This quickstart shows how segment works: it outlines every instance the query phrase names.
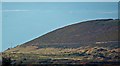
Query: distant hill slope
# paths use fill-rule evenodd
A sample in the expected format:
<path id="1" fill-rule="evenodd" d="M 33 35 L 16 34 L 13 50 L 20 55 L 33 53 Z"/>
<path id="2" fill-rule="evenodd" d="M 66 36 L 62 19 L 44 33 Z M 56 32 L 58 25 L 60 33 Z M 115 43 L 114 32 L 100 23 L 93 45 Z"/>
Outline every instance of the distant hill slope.
<path id="1" fill-rule="evenodd" d="M 37 46 L 41 48 L 44 47 L 70 47 L 75 48 L 73 47 L 88 46 L 93 46 L 97 45 L 102 46 L 107 46 L 105 47 L 109 46 L 107 45 L 108 43 L 110 47 L 111 46 L 112 48 L 114 43 L 114 46 L 117 46 L 118 42 L 118 26 L 119 20 L 115 19 L 114 20 L 112 19 L 99 19 L 97 20 L 93 20 L 82 22 L 75 24 L 69 25 L 62 28 L 60 28 L 51 32 L 48 33 L 33 40 L 28 42 L 21 45 L 21 47 L 32 46 Z"/>

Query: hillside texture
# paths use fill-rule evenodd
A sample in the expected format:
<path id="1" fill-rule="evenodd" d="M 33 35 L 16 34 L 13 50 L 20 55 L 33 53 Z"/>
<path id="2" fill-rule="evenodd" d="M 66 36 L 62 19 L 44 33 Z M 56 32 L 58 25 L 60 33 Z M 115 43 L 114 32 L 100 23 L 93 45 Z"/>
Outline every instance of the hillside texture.
<path id="1" fill-rule="evenodd" d="M 111 44 L 114 44 L 116 46 L 118 43 L 118 25 L 119 21 L 116 19 L 117 20 L 109 19 L 100 19 L 98 20 L 94 20 L 82 22 L 75 24 L 74 24 L 67 26 L 58 29 L 48 33 L 33 40 L 26 43 L 20 46 L 32 46 L 32 45 L 40 47 L 40 48 L 45 47 L 57 47 L 57 48 L 61 47 L 70 48 L 74 48 L 88 45 L 91 46 L 97 46 L 95 45 L 100 43 L 104 45 L 101 46 L 108 46 L 108 45 L 105 44 L 110 44 L 109 46 L 113 46 Z"/>

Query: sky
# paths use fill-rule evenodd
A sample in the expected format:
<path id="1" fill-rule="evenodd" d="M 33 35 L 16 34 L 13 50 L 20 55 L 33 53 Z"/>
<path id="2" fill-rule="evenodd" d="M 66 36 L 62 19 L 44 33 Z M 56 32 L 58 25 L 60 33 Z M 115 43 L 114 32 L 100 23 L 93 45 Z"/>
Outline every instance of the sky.
<path id="1" fill-rule="evenodd" d="M 29 2 L 27 1 L 32 2 L 119 2 L 119 0 L 2 0 L 0 1 L 7 2 L 27 2 L 25 1 Z"/>
<path id="2" fill-rule="evenodd" d="M 0 53 L 2 50 L 2 11 L 0 11 Z M 2 5 L 0 1 L 0 10 L 2 10 Z"/>
<path id="3" fill-rule="evenodd" d="M 2 5 L 2 42 L 2 51 L 8 49 L 6 48 L 14 47 L 18 45 L 22 44 L 33 39 L 45 34 L 49 32 L 62 27 L 68 25 L 84 21 L 96 19 L 103 19 L 110 18 L 117 19 L 118 17 L 118 3 L 116 2 L 100 2 L 102 3 L 96 2 L 3 2 Z"/>

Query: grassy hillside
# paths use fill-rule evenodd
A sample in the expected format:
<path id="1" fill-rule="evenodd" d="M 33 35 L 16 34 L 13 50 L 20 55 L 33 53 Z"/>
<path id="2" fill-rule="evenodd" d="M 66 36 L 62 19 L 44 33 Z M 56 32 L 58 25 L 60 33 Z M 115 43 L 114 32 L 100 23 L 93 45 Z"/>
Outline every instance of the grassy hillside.
<path id="1" fill-rule="evenodd" d="M 29 47 L 24 48 L 20 47 L 18 48 L 20 49 L 13 49 L 6 51 L 3 53 L 3 57 L 10 57 L 13 61 L 14 63 L 19 64 L 67 64 L 65 63 L 72 64 L 88 64 L 92 62 L 116 62 L 120 61 L 120 59 L 119 61 L 120 56 L 117 54 L 120 53 L 118 50 L 120 50 L 120 48 L 115 49 L 111 49 L 100 47 L 94 47 L 92 48 L 88 47 L 70 48 L 48 48 L 34 49 L 34 46 L 32 50 L 31 49 L 32 47 L 27 48 Z M 15 50 L 19 50 L 20 51 L 15 51 Z"/>
<path id="2" fill-rule="evenodd" d="M 53 31 L 46 34 L 35 39 L 25 43 L 20 46 L 31 46 L 31 45 L 40 47 L 40 48 L 44 47 L 42 48 L 47 47 L 55 47 L 57 48 L 62 47 L 60 48 L 64 47 L 73 48 L 80 47 L 85 45 L 94 46 L 96 45 L 96 42 L 104 42 L 106 43 L 102 43 L 104 47 L 105 44 L 118 44 L 118 25 L 119 21 L 118 20 L 108 19 L 101 19 L 99 20 L 94 20 L 83 22 L 79 22 L 81 23 L 74 24 L 67 26 L 64 27 Z M 113 46 L 114 48 L 114 45 Z"/>

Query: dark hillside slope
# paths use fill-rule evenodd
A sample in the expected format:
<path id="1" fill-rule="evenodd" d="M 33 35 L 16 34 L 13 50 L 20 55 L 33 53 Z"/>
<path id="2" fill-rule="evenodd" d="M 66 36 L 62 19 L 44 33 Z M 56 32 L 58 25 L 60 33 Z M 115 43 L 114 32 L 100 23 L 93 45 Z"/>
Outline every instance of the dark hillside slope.
<path id="1" fill-rule="evenodd" d="M 111 44 L 114 44 L 116 46 L 118 43 L 118 22 L 119 22 L 116 18 L 115 20 L 111 19 L 100 19 L 98 20 L 94 20 L 82 22 L 75 24 L 74 24 L 67 26 L 64 27 L 53 31 L 48 33 L 33 40 L 28 42 L 21 45 L 22 47 L 34 45 L 40 47 L 72 47 L 87 46 L 93 46 L 95 44 L 99 44 L 101 46 L 108 46 L 107 44 L 109 44 L 109 46 L 112 46 Z"/>

